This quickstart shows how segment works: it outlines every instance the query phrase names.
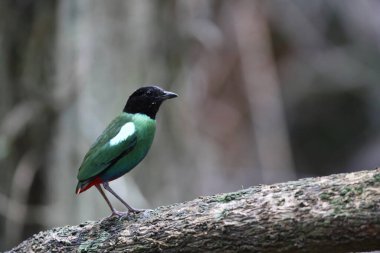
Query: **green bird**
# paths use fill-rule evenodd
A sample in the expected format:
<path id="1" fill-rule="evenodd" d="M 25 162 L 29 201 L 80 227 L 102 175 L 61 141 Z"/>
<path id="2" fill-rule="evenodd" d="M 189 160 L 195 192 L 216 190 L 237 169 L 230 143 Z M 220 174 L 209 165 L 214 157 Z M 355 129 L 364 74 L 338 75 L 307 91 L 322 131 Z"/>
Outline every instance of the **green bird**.
<path id="1" fill-rule="evenodd" d="M 94 185 L 103 197 L 112 211 L 112 215 L 121 215 L 124 213 L 116 211 L 110 202 L 102 188 L 101 185 L 124 204 L 130 212 L 136 213 L 141 211 L 133 208 L 129 205 L 110 188 L 109 182 L 122 176 L 139 164 L 146 155 L 150 148 L 154 138 L 156 126 L 156 115 L 163 101 L 179 96 L 172 92 L 166 91 L 159 87 L 155 86 L 148 86 L 137 89 L 128 99 L 122 113 L 113 120 L 98 138 L 87 153 L 84 158 L 77 175 L 78 183 L 76 189 L 77 194 L 85 191 Z"/>

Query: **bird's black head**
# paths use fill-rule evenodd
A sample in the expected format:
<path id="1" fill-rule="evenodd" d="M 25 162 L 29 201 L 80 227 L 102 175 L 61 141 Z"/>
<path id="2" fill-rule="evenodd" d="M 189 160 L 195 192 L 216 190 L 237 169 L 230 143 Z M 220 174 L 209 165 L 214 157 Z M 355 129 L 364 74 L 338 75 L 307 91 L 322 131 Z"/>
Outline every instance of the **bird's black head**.
<path id="1" fill-rule="evenodd" d="M 159 87 L 155 86 L 147 86 L 138 89 L 130 96 L 124 108 L 123 112 L 130 113 L 139 113 L 144 114 L 148 116 L 153 119 L 155 119 L 157 113 L 159 108 L 163 101 L 169 99 L 177 97 L 178 95 L 172 92 L 166 91 Z"/>

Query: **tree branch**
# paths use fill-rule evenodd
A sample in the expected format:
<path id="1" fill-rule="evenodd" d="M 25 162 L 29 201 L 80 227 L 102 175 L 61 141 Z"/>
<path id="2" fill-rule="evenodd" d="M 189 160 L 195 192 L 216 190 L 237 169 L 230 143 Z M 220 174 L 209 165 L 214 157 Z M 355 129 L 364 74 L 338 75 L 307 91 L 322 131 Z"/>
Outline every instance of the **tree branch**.
<path id="1" fill-rule="evenodd" d="M 198 198 L 192 201 L 161 207 L 136 215 L 118 218 L 107 218 L 100 221 L 85 222 L 77 226 L 68 226 L 57 228 L 36 234 L 13 249 L 16 252 L 55 252 L 90 251 L 153 252 L 159 251 L 176 252 L 180 250 L 188 252 L 212 251 L 225 252 L 247 251 L 260 252 L 338 252 L 380 250 L 380 169 L 305 179 L 280 184 L 256 186 L 236 192 Z"/>

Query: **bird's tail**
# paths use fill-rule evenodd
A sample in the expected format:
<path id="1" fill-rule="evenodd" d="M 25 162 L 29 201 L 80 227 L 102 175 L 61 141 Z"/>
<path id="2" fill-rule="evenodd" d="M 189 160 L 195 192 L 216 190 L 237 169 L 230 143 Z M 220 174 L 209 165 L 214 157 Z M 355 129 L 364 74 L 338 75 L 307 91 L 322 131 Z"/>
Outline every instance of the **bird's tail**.
<path id="1" fill-rule="evenodd" d="M 79 181 L 76 187 L 76 194 L 79 194 L 85 191 L 91 187 L 95 185 L 99 184 L 103 182 L 100 177 L 94 177 L 96 178 L 91 178 L 87 180 L 81 181 Z"/>

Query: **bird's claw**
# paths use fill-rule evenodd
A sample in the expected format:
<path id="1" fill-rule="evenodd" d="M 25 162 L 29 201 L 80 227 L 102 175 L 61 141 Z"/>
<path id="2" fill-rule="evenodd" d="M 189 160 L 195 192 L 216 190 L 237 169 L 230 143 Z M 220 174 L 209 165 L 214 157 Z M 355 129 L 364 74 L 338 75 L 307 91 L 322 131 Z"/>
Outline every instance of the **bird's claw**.
<path id="1" fill-rule="evenodd" d="M 112 214 L 108 217 L 121 217 L 128 214 L 130 212 L 123 212 L 114 210 L 113 212 L 112 210 Z"/>
<path id="2" fill-rule="evenodd" d="M 128 209 L 128 211 L 127 212 L 123 212 L 115 210 L 113 210 L 111 215 L 109 216 L 110 218 L 115 217 L 119 217 L 128 216 L 130 214 L 138 214 L 143 212 L 147 209 Z"/>
<path id="3" fill-rule="evenodd" d="M 133 209 L 128 209 L 128 213 L 129 212 L 136 214 L 140 213 L 145 211 L 147 209 L 137 209 L 131 208 Z"/>

